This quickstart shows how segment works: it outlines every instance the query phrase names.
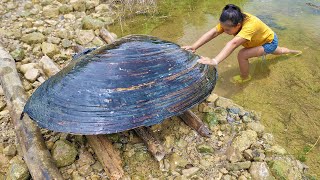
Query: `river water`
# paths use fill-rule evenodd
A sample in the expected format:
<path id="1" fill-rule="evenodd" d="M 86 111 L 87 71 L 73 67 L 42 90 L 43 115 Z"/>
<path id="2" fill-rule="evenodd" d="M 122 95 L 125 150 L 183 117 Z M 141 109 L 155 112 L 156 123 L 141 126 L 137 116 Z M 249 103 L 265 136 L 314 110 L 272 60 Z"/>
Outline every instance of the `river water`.
<path id="1" fill-rule="evenodd" d="M 147 34 L 155 36 L 183 45 L 190 45 L 204 33 L 217 24 L 222 8 L 229 3 L 233 3 L 239 6 L 246 12 L 256 15 L 273 29 L 279 37 L 279 45 L 303 51 L 302 56 L 280 56 L 268 55 L 266 62 L 259 58 L 250 59 L 250 73 L 253 78 L 250 82 L 242 85 L 237 85 L 230 82 L 231 78 L 239 73 L 237 58 L 238 49 L 218 66 L 219 80 L 213 92 L 231 99 L 243 107 L 261 112 L 262 116 L 262 122 L 266 127 L 266 131 L 273 133 L 278 144 L 286 148 L 288 152 L 307 164 L 310 168 L 309 173 L 316 177 L 320 177 L 320 141 L 316 142 L 320 136 L 320 14 L 320 10 L 316 6 L 320 7 L 320 0 L 305 1 L 297 0 L 257 0 L 253 1 L 237 0 L 223 1 L 201 0 L 186 0 L 182 1 L 174 0 L 163 0 L 158 2 L 157 9 L 151 15 L 141 14 L 132 18 L 121 19 L 121 25 L 110 27 L 111 31 L 116 32 L 121 36 L 132 34 Z M 196 53 L 203 56 L 214 57 L 233 36 L 223 34 L 200 48 Z"/>

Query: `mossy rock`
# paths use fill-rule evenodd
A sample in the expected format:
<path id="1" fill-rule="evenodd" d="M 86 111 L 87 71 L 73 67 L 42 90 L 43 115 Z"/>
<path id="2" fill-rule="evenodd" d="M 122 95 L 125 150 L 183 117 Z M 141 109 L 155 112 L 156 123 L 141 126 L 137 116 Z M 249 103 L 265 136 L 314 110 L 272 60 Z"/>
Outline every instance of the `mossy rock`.
<path id="1" fill-rule="evenodd" d="M 218 124 L 218 119 L 215 113 L 213 112 L 209 112 L 208 114 L 207 112 L 204 118 L 204 120 L 209 126 L 210 127 L 214 126 Z"/>
<path id="2" fill-rule="evenodd" d="M 78 153 L 76 149 L 70 142 L 63 140 L 58 140 L 60 141 L 56 141 L 52 151 L 52 155 L 54 160 L 55 160 L 56 164 L 58 167 L 63 167 L 72 164 L 75 160 Z"/>
<path id="3" fill-rule="evenodd" d="M 272 174 L 278 179 L 282 180 L 286 180 L 286 175 L 289 170 L 289 168 L 286 162 L 278 161 L 273 161 L 269 163 L 269 165 L 271 168 Z"/>
<path id="4" fill-rule="evenodd" d="M 291 159 L 288 157 L 278 157 L 268 163 L 268 164 L 273 175 L 274 177 L 275 175 L 276 179 L 284 180 L 289 179 L 301 179 L 303 178 L 298 166 L 297 167 L 296 161 Z"/>
<path id="5" fill-rule="evenodd" d="M 213 153 L 214 151 L 212 147 L 208 145 L 204 144 L 200 145 L 197 147 L 198 152 L 203 153 Z"/>

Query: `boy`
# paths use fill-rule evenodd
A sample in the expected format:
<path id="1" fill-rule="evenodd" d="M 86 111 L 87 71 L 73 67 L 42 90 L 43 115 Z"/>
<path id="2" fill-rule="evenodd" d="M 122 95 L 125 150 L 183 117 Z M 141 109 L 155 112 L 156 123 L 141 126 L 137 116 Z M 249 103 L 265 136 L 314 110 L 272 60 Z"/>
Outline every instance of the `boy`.
<path id="1" fill-rule="evenodd" d="M 257 57 L 262 56 L 268 54 L 273 54 L 277 55 L 284 54 L 294 54 L 298 55 L 302 53 L 301 51 L 293 50 L 283 47 L 278 47 L 278 39 L 276 34 L 265 24 L 261 20 L 254 16 L 250 14 L 246 13 L 242 13 L 239 7 L 232 4 L 227 4 L 224 8 L 220 17 L 220 22 L 217 26 L 210 30 L 199 38 L 192 46 L 187 46 L 181 47 L 187 50 L 191 50 L 193 52 L 200 47 L 224 32 L 235 37 L 230 41 L 226 45 L 222 50 L 215 58 L 211 59 L 207 57 L 202 57 L 197 62 L 204 64 L 213 65 L 215 66 L 225 59 L 240 45 L 245 47 L 239 51 L 238 56 L 238 60 L 240 71 L 240 75 L 233 77 L 233 81 L 237 83 L 241 83 L 249 81 L 252 78 L 249 74 L 249 63 L 248 59 L 252 57 Z"/>

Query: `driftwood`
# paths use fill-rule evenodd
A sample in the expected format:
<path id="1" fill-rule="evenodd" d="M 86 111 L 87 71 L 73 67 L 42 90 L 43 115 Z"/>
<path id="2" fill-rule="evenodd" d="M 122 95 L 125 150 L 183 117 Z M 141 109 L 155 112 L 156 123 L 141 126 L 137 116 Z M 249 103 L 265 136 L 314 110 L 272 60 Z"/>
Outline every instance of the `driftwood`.
<path id="1" fill-rule="evenodd" d="M 91 147 L 94 151 L 97 156 L 100 163 L 101 163 L 110 179 L 114 180 L 115 179 L 120 179 L 124 174 L 124 172 L 121 165 L 121 159 L 119 155 L 120 153 L 113 147 L 111 142 L 110 141 L 106 136 L 99 135 L 97 136 L 86 136 L 87 140 Z M 53 75 L 59 72 L 59 68 L 58 67 L 50 58 L 45 58 L 48 65 L 47 69 L 44 69 L 45 72 L 50 70 L 49 74 Z M 86 49 L 81 46 L 76 46 L 75 52 L 83 51 L 84 49 Z M 45 67 L 47 66 L 43 66 L 41 67 Z"/>
<path id="2" fill-rule="evenodd" d="M 39 129 L 35 123 L 27 115 L 21 116 L 22 111 L 27 99 L 27 96 L 23 88 L 21 81 L 17 72 L 15 63 L 13 59 L 9 53 L 0 45 L 0 78 L 1 84 L 5 94 L 6 101 L 9 108 L 12 121 L 20 148 L 25 161 L 27 165 L 31 175 L 33 179 L 37 180 L 41 180 L 45 179 L 49 180 L 56 179 L 63 179 L 51 156 L 50 152 L 47 149 Z"/>
<path id="3" fill-rule="evenodd" d="M 163 147 L 159 140 L 156 138 L 150 129 L 151 128 L 145 127 L 137 127 L 139 128 L 135 128 L 134 130 L 139 137 L 144 141 L 148 148 L 148 149 L 155 158 L 157 161 L 161 161 L 164 157 L 165 156 L 165 152 Z"/>
<path id="4" fill-rule="evenodd" d="M 195 115 L 191 110 L 188 110 L 179 116 L 188 126 L 189 126 L 200 134 L 201 136 L 206 137 L 210 137 L 212 133 L 211 132 L 207 126 L 202 122 L 200 118 Z"/>
<path id="5" fill-rule="evenodd" d="M 100 37 L 108 44 L 109 44 L 115 41 L 115 39 L 109 31 L 104 28 L 101 28 L 99 34 Z"/>
<path id="6" fill-rule="evenodd" d="M 112 144 L 112 143 L 106 136 L 102 135 L 87 135 L 86 137 L 90 145 L 93 149 L 99 160 L 101 164 L 103 164 L 105 168 L 104 168 L 107 174 L 111 180 L 117 180 L 124 176 L 124 172 L 122 168 L 121 163 L 120 152 L 116 151 Z"/>
<path id="7" fill-rule="evenodd" d="M 316 5 L 312 3 L 307 3 L 305 4 L 312 8 L 319 10 L 320 10 L 320 6 Z"/>

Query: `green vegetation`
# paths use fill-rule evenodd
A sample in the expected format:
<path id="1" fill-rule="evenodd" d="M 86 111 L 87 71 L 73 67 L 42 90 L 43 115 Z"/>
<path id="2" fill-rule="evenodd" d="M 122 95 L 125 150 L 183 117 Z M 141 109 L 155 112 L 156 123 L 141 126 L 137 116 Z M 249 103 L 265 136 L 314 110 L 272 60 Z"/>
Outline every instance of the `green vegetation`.
<path id="1" fill-rule="evenodd" d="M 117 32 L 118 35 L 123 36 L 130 34 L 151 34 L 153 30 L 166 23 L 169 23 L 175 27 L 168 30 L 183 33 L 183 23 L 187 21 L 198 25 L 206 23 L 203 14 L 219 15 L 222 9 L 226 3 L 234 3 L 240 6 L 247 0 L 214 1 L 208 0 L 187 0 L 183 1 L 175 0 L 164 0 L 162 1 L 158 1 L 158 4 L 149 3 L 141 4 L 135 4 L 131 7 L 127 6 L 128 3 L 125 3 L 118 7 L 119 11 L 118 16 L 118 21 L 117 25 L 109 28 L 114 32 Z M 142 9 L 143 10 L 135 11 L 138 9 Z M 121 35 L 119 34 L 121 31 Z"/>

